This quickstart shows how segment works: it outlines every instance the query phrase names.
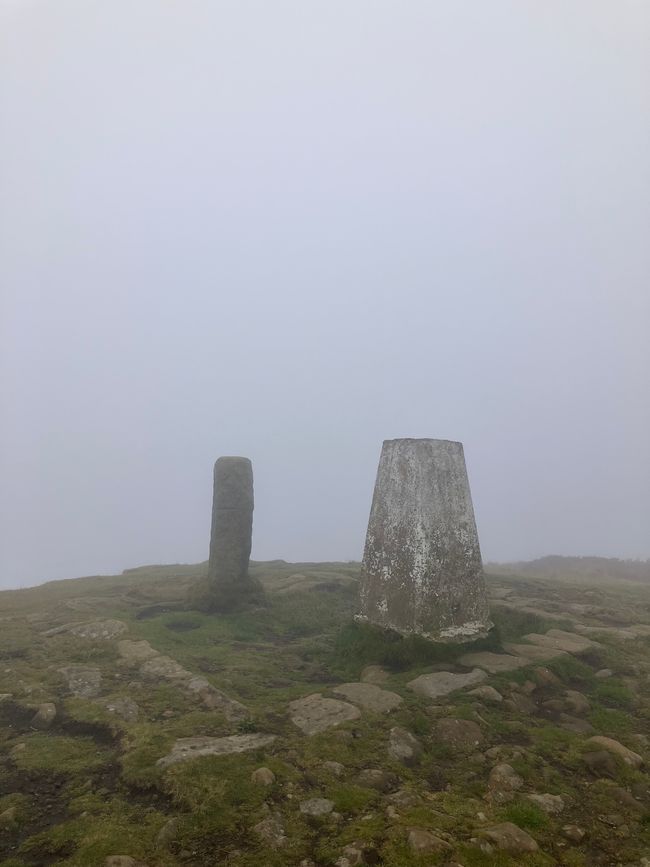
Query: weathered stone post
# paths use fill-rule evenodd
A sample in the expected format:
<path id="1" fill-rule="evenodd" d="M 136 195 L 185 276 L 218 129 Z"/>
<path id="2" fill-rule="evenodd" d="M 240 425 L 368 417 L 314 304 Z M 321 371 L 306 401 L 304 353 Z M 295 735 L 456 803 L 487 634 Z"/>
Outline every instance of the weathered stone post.
<path id="1" fill-rule="evenodd" d="M 249 575 L 249 562 L 252 540 L 252 520 L 254 504 L 252 464 L 249 459 L 242 457 L 219 457 L 214 466 L 213 504 L 208 578 L 210 602 L 208 606 L 214 610 L 230 610 L 246 602 L 253 601 L 262 595 L 262 588 L 258 581 Z"/>
<path id="2" fill-rule="evenodd" d="M 360 580 L 361 619 L 407 634 L 414 633 L 439 641 L 468 641 L 485 634 L 491 625 L 478 538 L 462 444 L 458 442 L 430 439 L 396 439 L 383 442 L 368 528 Z"/>

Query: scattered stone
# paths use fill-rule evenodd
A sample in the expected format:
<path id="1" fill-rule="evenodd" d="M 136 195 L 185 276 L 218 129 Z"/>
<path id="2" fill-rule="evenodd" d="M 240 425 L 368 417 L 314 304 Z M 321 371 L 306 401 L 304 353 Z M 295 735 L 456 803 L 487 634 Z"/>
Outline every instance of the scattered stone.
<path id="1" fill-rule="evenodd" d="M 251 781 L 256 784 L 264 786 L 272 786 L 276 778 L 272 770 L 266 767 L 261 767 L 252 772 L 251 777 Z"/>
<path id="2" fill-rule="evenodd" d="M 0 703 L 10 700 L 13 696 L 13 694 L 9 693 L 0 693 Z"/>
<path id="3" fill-rule="evenodd" d="M 613 786 L 609 785 L 606 790 L 607 794 L 617 803 L 622 806 L 639 811 L 644 811 L 644 806 L 636 799 L 632 793 L 618 786 Z"/>
<path id="4" fill-rule="evenodd" d="M 161 654 L 145 640 L 136 641 L 127 639 L 119 640 L 117 645 L 118 653 L 127 664 L 139 664 Z"/>
<path id="5" fill-rule="evenodd" d="M 450 844 L 423 828 L 414 827 L 407 830 L 407 842 L 410 849 L 416 853 L 427 853 L 429 852 L 440 853 L 451 850 Z"/>
<path id="6" fill-rule="evenodd" d="M 468 692 L 469 695 L 475 696 L 483 701 L 494 703 L 501 703 L 503 700 L 503 696 L 493 687 L 489 685 L 482 685 Z"/>
<path id="7" fill-rule="evenodd" d="M 622 759 L 624 763 L 634 768 L 641 768 L 644 762 L 642 757 L 614 739 L 602 736 L 594 736 L 588 739 L 587 743 L 602 747 L 602 749 L 606 750 L 616 755 Z"/>
<path id="8" fill-rule="evenodd" d="M 418 763 L 422 752 L 422 746 L 419 740 L 411 733 L 405 729 L 400 727 L 394 727 L 390 730 L 388 752 L 390 757 L 395 760 L 400 762 L 405 765 L 412 766 Z"/>
<path id="9" fill-rule="evenodd" d="M 335 867 L 358 867 L 366 862 L 365 854 L 366 848 L 365 843 L 355 842 L 344 847 L 342 856 L 335 863 Z"/>
<path id="10" fill-rule="evenodd" d="M 536 704 L 528 695 L 518 692 L 513 692 L 503 703 L 503 707 L 507 710 L 518 713 L 528 715 L 533 714 L 536 709 Z"/>
<path id="11" fill-rule="evenodd" d="M 527 664 L 549 661 L 567 655 L 565 651 L 553 646 L 546 645 L 542 646 L 532 644 L 504 643 L 503 648 L 509 653 L 515 656 L 522 657 L 527 660 Z"/>
<path id="12" fill-rule="evenodd" d="M 320 798 L 313 798 L 301 802 L 299 808 L 301 813 L 314 817 L 322 817 L 333 812 L 334 804 L 331 800 Z"/>
<path id="13" fill-rule="evenodd" d="M 441 718 L 434 724 L 434 735 L 439 742 L 449 747 L 452 752 L 470 752 L 483 741 L 483 735 L 478 724 L 470 720 L 451 718 Z"/>
<path id="14" fill-rule="evenodd" d="M 117 698 L 106 702 L 102 704 L 103 708 L 108 712 L 114 714 L 127 722 L 133 722 L 137 721 L 139 715 L 140 709 L 136 702 L 127 697 L 125 698 Z"/>
<path id="15" fill-rule="evenodd" d="M 571 732 L 582 735 L 592 735 L 595 731 L 594 727 L 586 720 L 582 719 L 563 713 L 559 714 L 560 727 Z"/>
<path id="16" fill-rule="evenodd" d="M 395 693 L 382 689 L 375 684 L 359 682 L 360 683 L 346 683 L 334 688 L 333 692 L 349 701 L 359 705 L 365 710 L 372 712 L 385 713 L 392 711 L 402 703 L 403 699 Z"/>
<path id="17" fill-rule="evenodd" d="M 551 670 L 545 667 L 536 667 L 532 673 L 539 686 L 546 687 L 560 687 L 562 682 Z"/>
<path id="18" fill-rule="evenodd" d="M 607 679 L 613 676 L 613 670 L 605 668 L 600 670 L 595 673 L 595 677 L 599 679 Z"/>
<path id="19" fill-rule="evenodd" d="M 156 762 L 158 767 L 167 767 L 176 763 L 200 757 L 224 755 L 243 752 L 268 746 L 277 738 L 273 735 L 253 733 L 220 737 L 195 737 L 183 738 L 176 740 L 170 753 Z"/>
<path id="20" fill-rule="evenodd" d="M 365 769 L 360 772 L 358 779 L 359 785 L 386 793 L 395 788 L 399 781 L 396 775 L 381 769 Z"/>
<path id="21" fill-rule="evenodd" d="M 156 654 L 156 656 L 151 658 L 144 662 L 140 668 L 140 673 L 145 679 L 152 680 L 188 681 L 192 678 L 192 674 L 185 669 L 175 660 L 167 656 Z"/>
<path id="22" fill-rule="evenodd" d="M 477 668 L 466 674 L 459 674 L 447 671 L 430 673 L 421 675 L 406 684 L 411 690 L 424 697 L 434 699 L 464 688 L 478 684 L 487 679 L 487 674 L 482 670 Z"/>
<path id="23" fill-rule="evenodd" d="M 512 656 L 508 654 L 500 654 L 484 651 L 486 652 L 469 653 L 460 657 L 459 664 L 472 668 L 480 668 L 492 674 L 502 673 L 518 669 L 530 664 L 528 660 L 518 656 Z"/>
<path id="24" fill-rule="evenodd" d="M 531 794 L 527 795 L 528 800 L 535 804 L 546 813 L 550 815 L 558 815 L 565 809 L 565 803 L 561 796 L 545 793 L 547 794 Z"/>
<path id="25" fill-rule="evenodd" d="M 519 855 L 525 853 L 530 853 L 538 851 L 538 845 L 532 837 L 516 825 L 509 822 L 505 822 L 482 831 L 481 833 L 499 849 L 513 855 Z"/>
<path id="26" fill-rule="evenodd" d="M 81 665 L 71 665 L 57 669 L 64 677 L 71 693 L 77 697 L 88 698 L 92 698 L 98 695 L 101 690 L 102 677 L 99 669 L 92 667 Z"/>
<path id="27" fill-rule="evenodd" d="M 32 719 L 30 724 L 32 728 L 43 730 L 50 728 L 54 721 L 57 715 L 57 710 L 55 704 L 51 702 L 45 702 L 40 705 L 35 715 Z"/>
<path id="28" fill-rule="evenodd" d="M 390 673 L 380 666 L 378 665 L 368 665 L 361 671 L 360 680 L 365 683 L 373 683 L 378 684 L 386 682 L 390 678 Z"/>
<path id="29" fill-rule="evenodd" d="M 581 693 L 574 690 L 566 690 L 565 695 L 565 704 L 568 711 L 572 714 L 579 716 L 586 715 L 591 709 L 590 701 Z"/>
<path id="30" fill-rule="evenodd" d="M 465 640 L 485 634 L 491 625 L 482 564 L 462 444 L 444 440 L 422 439 L 396 439 L 383 442 L 367 533 L 359 587 L 362 616 L 370 622 L 405 633 L 415 633 L 441 640 Z"/>
<path id="31" fill-rule="evenodd" d="M 512 800 L 515 792 L 522 788 L 524 781 L 522 777 L 507 763 L 500 763 L 491 770 L 488 780 L 488 799 L 496 804 L 502 804 Z"/>
<path id="32" fill-rule="evenodd" d="M 615 759 L 610 752 L 603 750 L 584 753 L 582 757 L 589 770 L 597 777 L 606 777 L 614 779 L 618 776 L 618 767 Z"/>
<path id="33" fill-rule="evenodd" d="M 417 806 L 421 803 L 420 797 L 415 793 L 407 789 L 398 789 L 398 790 L 387 796 L 387 800 L 400 809 L 406 809 Z"/>
<path id="34" fill-rule="evenodd" d="M 112 640 L 127 631 L 127 624 L 121 621 L 108 619 L 79 625 L 70 629 L 70 633 L 76 637 L 94 640 Z"/>
<path id="35" fill-rule="evenodd" d="M 343 775 L 345 771 L 345 766 L 339 762 L 333 761 L 325 761 L 322 765 L 323 769 L 335 776 L 339 777 Z"/>
<path id="36" fill-rule="evenodd" d="M 571 841 L 576 843 L 580 843 L 586 835 L 586 832 L 578 826 L 574 824 L 568 824 L 562 827 L 562 831 L 565 837 Z"/>
<path id="37" fill-rule="evenodd" d="M 332 727 L 360 718 L 361 713 L 354 705 L 335 699 L 324 698 L 321 694 L 316 693 L 289 703 L 291 721 L 306 734 L 310 736 L 324 731 Z"/>
<path id="38" fill-rule="evenodd" d="M 276 814 L 263 819 L 253 827 L 253 831 L 264 841 L 274 846 L 282 847 L 287 844 L 288 839 L 279 814 Z"/>
<path id="39" fill-rule="evenodd" d="M 147 867 L 144 863 L 133 858 L 127 855 L 110 855 L 104 861 L 104 867 Z"/>

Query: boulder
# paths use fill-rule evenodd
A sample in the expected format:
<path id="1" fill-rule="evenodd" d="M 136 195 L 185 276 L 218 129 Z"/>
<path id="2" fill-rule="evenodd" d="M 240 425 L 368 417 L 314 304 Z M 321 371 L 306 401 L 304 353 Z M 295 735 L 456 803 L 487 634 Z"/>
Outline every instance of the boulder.
<path id="1" fill-rule="evenodd" d="M 492 703 L 501 703 L 503 700 L 503 696 L 493 687 L 489 685 L 482 685 L 469 691 L 468 694 L 475 696 L 482 701 L 486 701 Z"/>
<path id="2" fill-rule="evenodd" d="M 90 698 L 97 696 L 101 690 L 102 678 L 100 671 L 94 667 L 74 664 L 57 669 L 62 674 L 66 681 L 69 689 L 72 694 L 77 697 Z"/>
<path id="3" fill-rule="evenodd" d="M 354 705 L 335 699 L 326 698 L 319 694 L 313 694 L 303 698 L 292 701 L 289 705 L 290 717 L 294 724 L 309 736 L 320 733 L 328 729 L 359 718 L 362 714 Z"/>
<path id="4" fill-rule="evenodd" d="M 280 814 L 268 815 L 253 827 L 253 831 L 262 841 L 275 847 L 283 847 L 288 841 Z"/>
<path id="5" fill-rule="evenodd" d="M 602 750 L 588 752 L 583 754 L 582 759 L 593 774 L 598 777 L 605 777 L 615 779 L 618 775 L 618 768 L 617 763 L 614 757 L 609 751 Z"/>
<path id="6" fill-rule="evenodd" d="M 40 705 L 30 724 L 32 728 L 43 730 L 50 728 L 54 721 L 57 715 L 57 710 L 55 704 L 51 702 L 45 702 Z"/>
<path id="7" fill-rule="evenodd" d="M 251 777 L 251 781 L 257 785 L 270 786 L 275 782 L 276 777 L 272 770 L 266 767 L 260 767 L 252 772 Z"/>
<path id="8" fill-rule="evenodd" d="M 358 779 L 359 785 L 386 793 L 395 788 L 399 781 L 398 777 L 394 774 L 382 769 L 365 769 L 360 772 Z"/>
<path id="9" fill-rule="evenodd" d="M 488 799 L 497 804 L 502 804 L 513 799 L 515 792 L 522 788 L 524 781 L 522 777 L 507 763 L 501 763 L 493 767 L 488 778 Z"/>
<path id="10" fill-rule="evenodd" d="M 355 683 L 346 683 L 334 688 L 333 692 L 337 695 L 342 697 L 368 711 L 380 713 L 386 713 L 392 711 L 402 703 L 403 699 L 395 693 L 382 689 L 375 684 L 360 682 Z"/>
<path id="11" fill-rule="evenodd" d="M 422 751 L 422 745 L 418 739 L 411 733 L 405 729 L 400 727 L 394 727 L 390 729 L 388 752 L 390 757 L 395 760 L 400 762 L 405 765 L 412 766 L 419 762 Z"/>
<path id="12" fill-rule="evenodd" d="M 412 827 L 407 830 L 407 843 L 410 849 L 415 853 L 421 854 L 426 853 L 440 853 L 448 851 L 452 848 L 449 843 L 424 828 Z"/>
<path id="13" fill-rule="evenodd" d="M 416 693 L 426 698 L 434 699 L 464 688 L 478 684 L 485 680 L 487 676 L 483 670 L 477 668 L 467 674 L 461 674 L 445 671 L 435 672 L 421 675 L 408 683 L 407 686 Z"/>
<path id="14" fill-rule="evenodd" d="M 637 769 L 643 766 L 644 760 L 640 755 L 626 747 L 618 741 L 609 737 L 599 736 L 592 736 L 587 741 L 587 743 L 601 748 L 621 758 L 625 764 Z"/>
<path id="15" fill-rule="evenodd" d="M 329 773 L 333 774 L 335 776 L 339 777 L 343 775 L 345 771 L 345 766 L 339 762 L 333 761 L 326 761 L 322 763 L 322 768 Z"/>
<path id="16" fill-rule="evenodd" d="M 445 745 L 453 752 L 471 752 L 483 741 L 483 735 L 478 724 L 470 720 L 451 718 L 438 719 L 434 725 L 433 733 L 437 741 Z"/>
<path id="17" fill-rule="evenodd" d="M 102 703 L 103 708 L 109 713 L 113 714 L 128 722 L 135 722 L 139 715 L 140 709 L 136 702 L 126 696 L 125 698 L 116 698 Z"/>
<path id="18" fill-rule="evenodd" d="M 546 794 L 531 794 L 527 795 L 527 799 L 537 806 L 549 815 L 558 815 L 564 810 L 565 806 L 562 796 L 545 793 Z"/>
<path id="19" fill-rule="evenodd" d="M 462 665 L 473 668 L 480 668 L 492 674 L 507 672 L 518 669 L 530 664 L 530 661 L 519 656 L 515 656 L 507 654 L 498 654 L 490 652 L 479 652 L 466 654 L 460 657 L 459 662 Z"/>
<path id="20" fill-rule="evenodd" d="M 368 665 L 361 671 L 360 680 L 365 683 L 373 683 L 378 684 L 383 683 L 389 679 L 390 673 L 382 667 L 378 665 Z"/>
<path id="21" fill-rule="evenodd" d="M 299 806 L 300 812 L 306 815 L 314 817 L 321 817 L 332 813 L 335 804 L 330 800 L 322 798 L 313 798 L 300 802 Z"/>
<path id="22" fill-rule="evenodd" d="M 580 692 L 573 690 L 566 690 L 565 695 L 565 706 L 568 713 L 578 716 L 582 716 L 588 713 L 591 709 L 590 701 Z"/>
<path id="23" fill-rule="evenodd" d="M 525 853 L 530 853 L 538 851 L 538 845 L 532 837 L 516 825 L 510 822 L 505 822 L 482 831 L 482 835 L 495 845 L 499 849 L 513 855 L 521 855 Z"/>
<path id="24" fill-rule="evenodd" d="M 145 640 L 136 641 L 127 639 L 123 639 L 118 642 L 117 647 L 120 657 L 128 664 L 140 664 L 145 661 L 159 655 L 159 653 Z"/>
<path id="25" fill-rule="evenodd" d="M 195 737 L 183 738 L 176 740 L 170 753 L 156 762 L 157 766 L 165 768 L 176 763 L 202 757 L 227 755 L 261 748 L 270 745 L 275 739 L 274 735 L 252 733 L 250 734 L 232 735 L 224 737 Z"/>

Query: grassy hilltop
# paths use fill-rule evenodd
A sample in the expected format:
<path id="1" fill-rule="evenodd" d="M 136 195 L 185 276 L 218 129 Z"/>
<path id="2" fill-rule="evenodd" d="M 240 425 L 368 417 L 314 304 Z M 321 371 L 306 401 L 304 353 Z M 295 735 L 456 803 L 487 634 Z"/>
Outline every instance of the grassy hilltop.
<path id="1" fill-rule="evenodd" d="M 358 563 L 252 563 L 265 589 L 267 605 L 244 613 L 214 616 L 192 611 L 187 602 L 192 586 L 205 575 L 206 565 L 141 567 L 118 575 L 83 578 L 0 594 L 0 737 L 0 864 L 134 867 L 300 865 L 384 864 L 393 867 L 436 865 L 644 865 L 650 852 L 650 585 L 602 573 L 588 583 L 571 576 L 488 574 L 495 631 L 476 646 L 437 646 L 418 639 L 403 639 L 354 622 Z M 316 694 L 350 717 L 310 734 L 300 727 L 296 706 Z M 199 745 L 246 744 L 245 751 L 166 761 L 186 738 L 202 739 Z M 435 696 L 426 692 L 451 678 L 456 686 Z"/>

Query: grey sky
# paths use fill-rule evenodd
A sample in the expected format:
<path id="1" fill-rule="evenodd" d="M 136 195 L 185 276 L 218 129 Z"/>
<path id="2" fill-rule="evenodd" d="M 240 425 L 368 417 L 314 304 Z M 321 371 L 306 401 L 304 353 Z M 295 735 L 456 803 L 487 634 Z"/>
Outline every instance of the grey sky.
<path id="1" fill-rule="evenodd" d="M 212 463 L 221 454 L 247 454 L 254 462 L 256 497 L 253 556 L 262 559 L 357 559 L 361 554 L 381 441 L 396 436 L 432 436 L 464 441 L 484 559 L 518 559 L 553 553 L 650 557 L 650 340 L 650 5 L 644 0 L 406 0 L 258 0 L 56 0 L 0 0 L 0 278 L 2 289 L 0 364 L 2 377 L 0 586 L 11 586 L 150 563 L 205 560 L 209 541 Z"/>

